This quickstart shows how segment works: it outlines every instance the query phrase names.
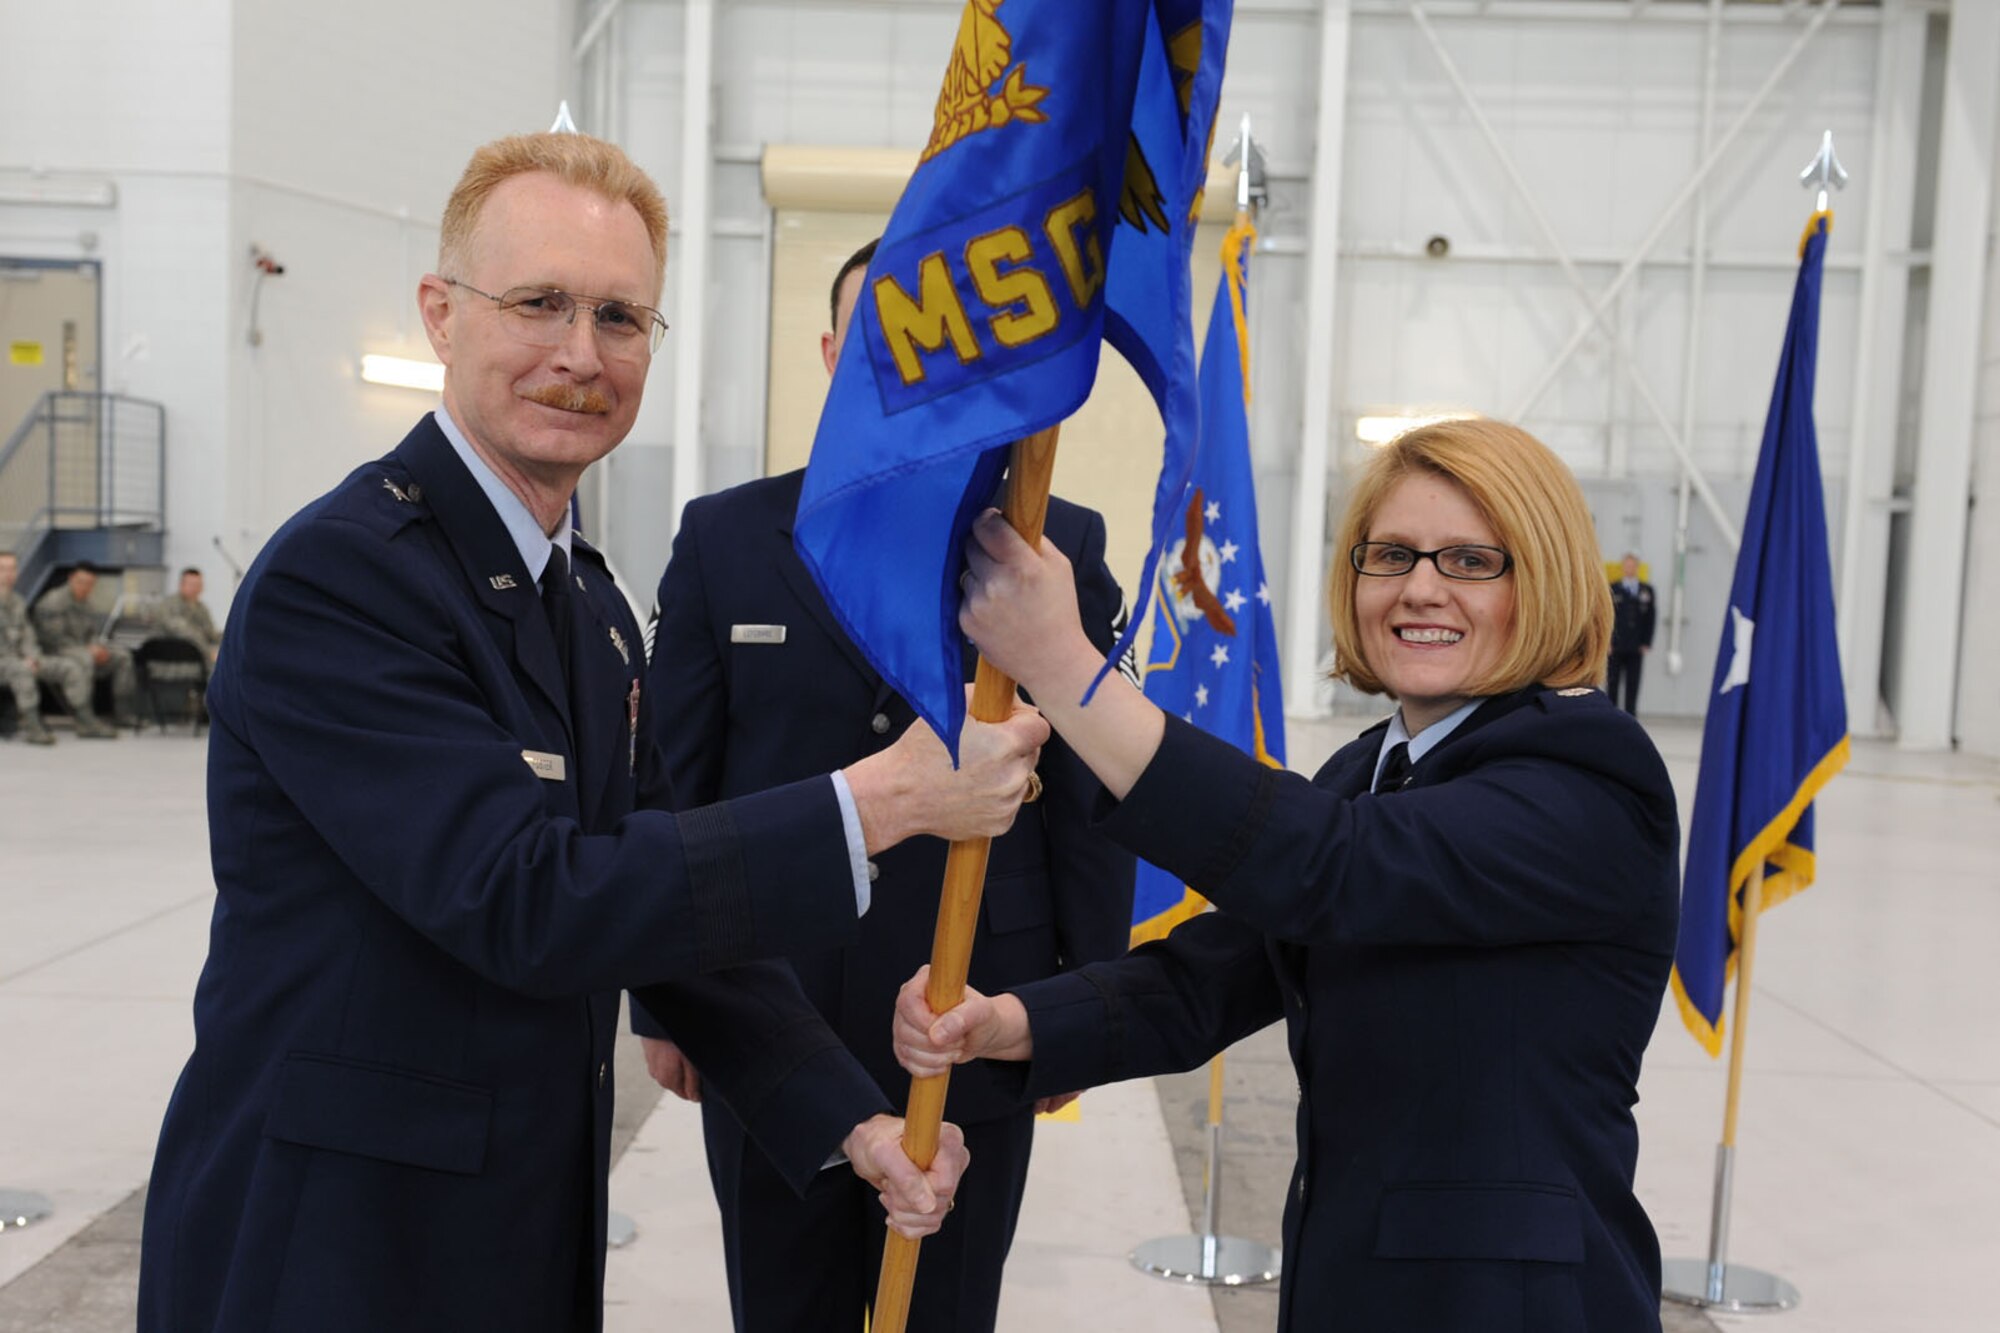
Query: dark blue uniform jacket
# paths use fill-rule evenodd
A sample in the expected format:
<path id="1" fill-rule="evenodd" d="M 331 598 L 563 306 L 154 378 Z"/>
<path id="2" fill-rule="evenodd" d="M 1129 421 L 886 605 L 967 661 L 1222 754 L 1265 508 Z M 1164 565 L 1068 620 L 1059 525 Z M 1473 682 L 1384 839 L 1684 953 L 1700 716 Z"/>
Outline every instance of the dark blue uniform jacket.
<path id="1" fill-rule="evenodd" d="M 1613 653 L 1636 653 L 1651 646 L 1654 640 L 1657 608 L 1654 588 L 1650 583 L 1640 582 L 1635 591 L 1629 593 L 1621 577 L 1612 581 L 1613 627 L 1611 649 Z"/>
<path id="2" fill-rule="evenodd" d="M 893 743 L 914 720 L 914 713 L 877 674 L 839 625 L 793 546 L 791 528 L 804 473 L 794 471 L 690 502 L 659 592 L 660 617 L 650 677 L 664 719 L 660 740 L 678 800 L 692 804 L 724 799 L 850 764 Z M 988 993 L 1124 952 L 1129 932 L 1135 862 L 1131 854 L 1087 826 L 1102 787 L 1064 743 L 1053 737 L 1038 763 L 1045 795 L 1022 809 L 1011 831 L 993 841 L 971 965 L 970 983 Z M 930 956 L 947 848 L 944 840 L 920 836 L 876 856 L 872 907 L 852 941 L 822 940 L 788 955 L 807 993 L 897 1106 L 906 1100 L 909 1081 L 890 1048 L 890 1020 L 897 990 Z M 1104 561 L 1104 523 L 1097 513 L 1056 498 L 1050 501 L 1045 536 L 1069 557 L 1077 572 L 1080 614 L 1100 652 L 1110 648 L 1121 594 Z M 953 1071 L 946 1113 L 956 1123 L 973 1123 L 1023 1108 L 1019 1071 L 979 1062 Z M 772 632 L 740 631 L 740 626 L 783 626 L 783 642 Z"/>
<path id="3" fill-rule="evenodd" d="M 429 417 L 389 457 L 364 466 L 276 533 L 239 590 L 210 694 L 209 811 L 218 896 L 195 1004 L 195 1046 L 166 1113 L 147 1202 L 139 1315 L 141 1330 L 591 1330 L 599 1326 L 617 988 L 636 986 L 788 1175 L 803 1185 L 853 1124 L 887 1105 L 777 964 L 745 963 L 855 934 L 853 883 L 836 798 L 822 777 L 676 818 L 654 744 L 639 628 L 596 555 L 577 543 L 572 687 L 566 691 L 540 596 L 502 522 Z"/>
<path id="4" fill-rule="evenodd" d="M 1678 824 L 1669 776 L 1644 731 L 1598 692 L 1535 689 L 1491 699 L 1416 765 L 1411 785 L 1395 795 L 1369 795 L 1382 727 L 1337 752 L 1312 781 L 1259 766 L 1225 744 L 1170 718 L 1161 751 L 1102 827 L 1143 856 L 1181 874 L 1222 908 L 1119 960 L 1024 988 L 1035 1040 L 1029 1090 L 1048 1091 L 1193 1067 L 1230 1042 L 1282 1016 L 1300 1082 L 1299 1159 L 1286 1212 L 1280 1330 L 1420 1330 L 1427 1333 L 1623 1333 L 1658 1328 L 1660 1268 L 1656 1236 L 1632 1189 L 1638 1145 L 1633 1110 L 1642 1055 L 1655 1025 L 1676 942 Z"/>

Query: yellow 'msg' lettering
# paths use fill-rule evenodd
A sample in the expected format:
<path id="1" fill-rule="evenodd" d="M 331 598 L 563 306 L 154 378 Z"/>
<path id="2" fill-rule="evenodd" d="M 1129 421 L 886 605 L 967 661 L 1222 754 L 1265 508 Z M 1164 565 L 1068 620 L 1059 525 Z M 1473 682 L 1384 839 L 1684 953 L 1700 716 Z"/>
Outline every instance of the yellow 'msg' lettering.
<path id="1" fill-rule="evenodd" d="M 965 258 L 978 294 L 987 304 L 999 310 L 988 322 L 996 340 L 1006 347 L 1017 347 L 1055 330 L 1059 316 L 1047 281 L 1037 269 L 1021 267 L 1002 274 L 997 266 L 1003 262 L 1018 264 L 1032 256 L 1032 244 L 1021 228 L 1009 226 L 975 238 L 966 245 Z"/>
<path id="2" fill-rule="evenodd" d="M 1083 246 L 1077 246 L 1076 229 L 1092 226 L 1096 215 L 1094 192 L 1087 187 L 1077 195 L 1051 209 L 1045 219 L 1044 230 L 1058 258 L 1076 305 L 1081 310 L 1087 310 L 1104 281 L 1104 266 L 1099 240 L 1093 228 L 1087 232 Z"/>
<path id="3" fill-rule="evenodd" d="M 962 364 L 978 358 L 980 351 L 972 326 L 955 290 L 944 254 L 932 253 L 920 262 L 918 274 L 919 296 L 914 301 L 892 275 L 878 278 L 873 287 L 881 330 L 905 386 L 921 383 L 926 377 L 917 350 L 937 351 L 949 341 Z"/>

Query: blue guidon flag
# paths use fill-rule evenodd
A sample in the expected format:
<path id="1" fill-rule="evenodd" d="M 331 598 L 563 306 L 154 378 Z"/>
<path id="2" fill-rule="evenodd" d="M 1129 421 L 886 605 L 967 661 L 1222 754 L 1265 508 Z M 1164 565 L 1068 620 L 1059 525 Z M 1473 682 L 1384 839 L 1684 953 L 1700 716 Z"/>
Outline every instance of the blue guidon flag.
<path id="1" fill-rule="evenodd" d="M 1284 765 L 1284 729 L 1272 600 L 1263 571 L 1248 433 L 1249 363 L 1246 292 L 1249 254 L 1257 232 L 1242 216 L 1222 241 L 1223 267 L 1200 362 L 1201 443 L 1179 537 L 1165 552 L 1151 586 L 1152 636 L 1143 689 L 1153 703 L 1277 768 Z M 1131 930 L 1132 945 L 1162 937 L 1182 921 L 1206 909 L 1206 900 L 1175 876 L 1143 861 L 1138 865 Z"/>
<path id="2" fill-rule="evenodd" d="M 1110 339 L 1150 388 L 1166 425 L 1165 463 L 1155 491 L 1153 553 L 1178 518 L 1198 435 L 1189 266 L 1229 28 L 1230 4 L 1198 0 L 968 0 L 962 15 L 926 146 L 871 263 L 816 434 L 795 526 L 795 544 L 845 630 L 884 677 L 955 750 L 964 709 L 963 643 L 956 624 L 964 543 L 972 519 L 995 499 L 1010 443 L 1062 420 L 1083 403 L 1095 378 L 1101 339 Z"/>
<path id="3" fill-rule="evenodd" d="M 1724 989 L 1735 976 L 1746 882 L 1760 865 L 1765 869 L 1764 906 L 1772 906 L 1813 883 L 1815 871 L 1812 800 L 1850 756 L 1845 703 L 1839 666 L 1825 509 L 1812 410 L 1822 271 L 1831 213 L 1819 212 L 1808 222 L 1787 330 L 1759 457 L 1708 707 L 1689 837 L 1673 989 L 1688 1028 L 1712 1056 L 1722 1050 Z"/>

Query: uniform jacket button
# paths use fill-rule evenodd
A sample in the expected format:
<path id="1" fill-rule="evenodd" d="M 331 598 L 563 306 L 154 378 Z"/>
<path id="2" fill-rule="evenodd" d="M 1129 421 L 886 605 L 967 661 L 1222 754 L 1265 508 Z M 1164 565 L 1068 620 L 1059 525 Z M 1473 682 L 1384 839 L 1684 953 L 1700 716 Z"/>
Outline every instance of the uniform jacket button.
<path id="1" fill-rule="evenodd" d="M 889 731 L 891 723 L 886 713 L 878 712 L 872 718 L 869 725 L 873 733 L 877 735 L 884 735 Z"/>
<path id="2" fill-rule="evenodd" d="M 867 877 L 870 883 L 874 883 L 879 879 L 880 871 L 879 865 L 871 859 L 866 864 Z"/>

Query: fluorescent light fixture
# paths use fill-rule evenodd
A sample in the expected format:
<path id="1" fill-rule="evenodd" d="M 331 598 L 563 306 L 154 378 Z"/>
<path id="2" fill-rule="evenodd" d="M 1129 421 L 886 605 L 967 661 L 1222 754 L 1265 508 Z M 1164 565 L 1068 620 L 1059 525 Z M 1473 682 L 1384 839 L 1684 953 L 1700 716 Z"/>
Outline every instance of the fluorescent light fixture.
<path id="1" fill-rule="evenodd" d="M 1370 446 L 1378 447 L 1387 444 L 1410 430 L 1446 421 L 1475 419 L 1479 414 L 1465 411 L 1451 411 L 1439 413 L 1394 413 L 1363 415 L 1357 418 L 1355 432 L 1359 441 Z"/>
<path id="2" fill-rule="evenodd" d="M 0 172 L 0 204 L 107 208 L 116 206 L 118 196 L 117 184 L 107 177 L 49 175 L 44 172 Z"/>
<path id="3" fill-rule="evenodd" d="M 434 361 L 427 361 L 377 354 L 364 354 L 361 359 L 361 377 L 365 382 L 437 393 L 441 392 L 444 380 L 444 366 Z"/>

